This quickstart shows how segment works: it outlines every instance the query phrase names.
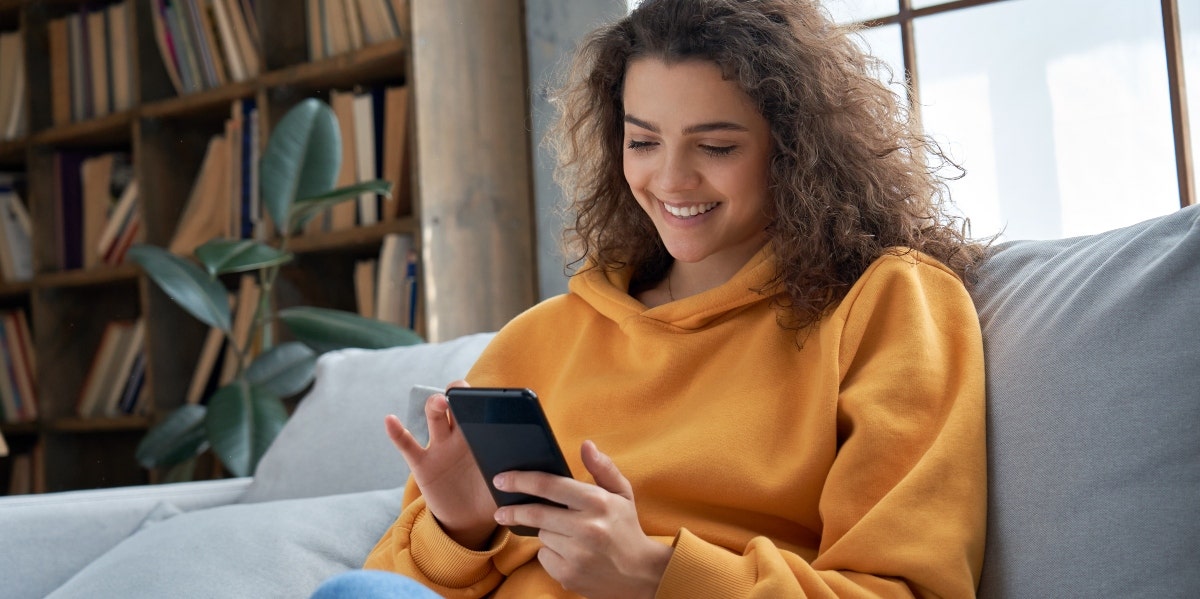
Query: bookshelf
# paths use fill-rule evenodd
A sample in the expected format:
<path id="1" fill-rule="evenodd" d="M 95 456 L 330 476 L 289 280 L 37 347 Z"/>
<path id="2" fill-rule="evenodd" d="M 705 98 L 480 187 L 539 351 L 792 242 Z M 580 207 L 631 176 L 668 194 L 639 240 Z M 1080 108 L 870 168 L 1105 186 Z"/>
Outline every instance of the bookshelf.
<path id="1" fill-rule="evenodd" d="M 432 342 L 496 328 L 535 302 L 531 179 L 522 0 L 499 0 L 480 5 L 427 0 L 389 1 L 405 10 L 402 36 L 323 58 L 310 60 L 308 3 L 295 0 L 255 0 L 249 3 L 260 27 L 256 48 L 263 63 L 260 74 L 180 95 L 156 43 L 152 0 L 129 0 L 132 106 L 63 123 L 52 110 L 51 22 L 82 9 L 99 10 L 117 1 L 0 0 L 0 31 L 19 29 L 23 46 L 30 132 L 20 138 L 0 141 L 0 171 L 23 172 L 33 235 L 34 278 L 26 282 L 0 282 L 0 310 L 22 309 L 29 315 L 36 361 L 37 420 L 0 425 L 11 453 L 0 459 L 0 495 L 9 492 L 9 477 L 19 459 L 33 468 L 29 491 L 44 492 L 149 483 L 159 477 L 135 464 L 133 448 L 156 419 L 182 404 L 208 329 L 169 300 L 134 264 L 61 270 L 56 240 L 55 154 L 66 151 L 129 153 L 139 190 L 138 210 L 146 243 L 165 246 L 170 242 L 197 176 L 209 139 L 222 132 L 232 102 L 249 98 L 259 107 L 262 147 L 275 124 L 295 104 L 312 96 L 329 102 L 332 92 L 373 85 L 408 86 L 406 188 L 393 190 L 409 206 L 397 219 L 295 238 L 290 246 L 298 259 L 281 273 L 275 299 L 281 307 L 300 304 L 355 310 L 354 262 L 377 256 L 386 234 L 411 234 L 420 257 L 419 331 Z M 109 321 L 141 317 L 145 321 L 149 415 L 80 419 L 74 409 L 99 341 Z"/>

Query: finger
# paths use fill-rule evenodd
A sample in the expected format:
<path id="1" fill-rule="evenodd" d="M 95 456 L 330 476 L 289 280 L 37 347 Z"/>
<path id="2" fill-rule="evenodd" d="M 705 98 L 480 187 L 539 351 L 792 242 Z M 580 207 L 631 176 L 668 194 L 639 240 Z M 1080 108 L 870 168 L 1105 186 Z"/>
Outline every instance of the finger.
<path id="1" fill-rule="evenodd" d="M 633 501 L 633 493 L 631 483 L 621 473 L 611 458 L 600 451 L 592 441 L 588 440 L 581 445 L 581 457 L 586 469 L 591 473 L 597 485 L 610 492 L 621 496 L 629 500 Z"/>
<path id="2" fill-rule="evenodd" d="M 572 527 L 570 523 L 573 512 L 564 508 L 537 503 L 511 505 L 498 508 L 495 513 L 495 521 L 502 526 L 524 526 L 539 529 L 539 536 L 553 533 L 561 537 L 567 536 Z"/>
<path id="3" fill-rule="evenodd" d="M 423 453 L 424 448 L 421 444 L 401 422 L 397 416 L 393 415 L 388 415 L 385 419 L 385 428 L 389 437 L 394 445 L 401 453 L 405 460 L 411 464 Z"/>
<path id="4" fill-rule="evenodd" d="M 574 507 L 583 503 L 583 498 L 596 487 L 569 478 L 538 471 L 507 471 L 493 477 L 493 484 L 497 489 L 512 493 L 521 493 L 538 497 L 569 507 Z"/>
<path id="5" fill-rule="evenodd" d="M 444 394 L 433 394 L 427 398 L 425 406 L 425 413 L 427 420 L 431 444 L 443 440 L 451 434 L 453 426 L 449 411 L 449 405 Z"/>
<path id="6" fill-rule="evenodd" d="M 454 381 L 447 385 L 447 389 L 458 387 L 469 387 L 471 386 L 466 380 L 460 379 Z"/>

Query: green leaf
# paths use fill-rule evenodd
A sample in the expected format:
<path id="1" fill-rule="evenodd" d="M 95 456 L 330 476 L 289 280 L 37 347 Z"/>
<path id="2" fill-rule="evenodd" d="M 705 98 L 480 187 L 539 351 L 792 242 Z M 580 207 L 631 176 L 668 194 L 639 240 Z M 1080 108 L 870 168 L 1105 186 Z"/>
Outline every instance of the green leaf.
<path id="1" fill-rule="evenodd" d="M 205 425 L 206 407 L 201 405 L 184 405 L 148 431 L 136 448 L 135 455 L 138 462 L 146 468 L 169 467 L 180 464 L 196 456 L 208 448 Z"/>
<path id="2" fill-rule="evenodd" d="M 282 397 L 290 396 L 303 390 L 314 379 L 316 360 L 316 355 L 308 346 L 298 342 L 289 342 L 277 346 L 257 357 L 244 373 L 248 382 L 268 393 Z"/>
<path id="3" fill-rule="evenodd" d="M 225 288 L 193 263 L 156 246 L 140 244 L 130 248 L 128 255 L 140 265 L 157 285 L 175 302 L 199 320 L 209 325 L 228 332 L 230 328 L 230 311 Z"/>
<path id="4" fill-rule="evenodd" d="M 196 258 L 205 266 L 211 277 L 222 274 L 255 270 L 286 263 L 295 258 L 292 254 L 253 240 L 212 239 L 195 250 Z"/>
<path id="5" fill-rule="evenodd" d="M 230 472 L 239 477 L 252 475 L 259 461 L 286 422 L 288 416 L 282 401 L 278 398 L 252 386 L 244 381 L 237 381 L 217 390 L 209 400 L 205 423 L 214 452 Z"/>
<path id="6" fill-rule="evenodd" d="M 273 129 L 262 160 L 260 174 L 262 199 L 278 230 L 282 235 L 292 205 L 297 199 L 315 196 L 330 190 L 334 185 L 341 164 L 342 142 L 336 117 L 328 105 L 318 100 L 310 98 L 303 101 L 290 110 Z"/>
<path id="7" fill-rule="evenodd" d="M 345 311 L 310 307 L 293 307 L 281 311 L 278 315 L 295 337 L 320 353 L 350 347 L 374 349 L 422 343 L 422 339 L 411 330 L 378 320 L 365 318 Z"/>
<path id="8" fill-rule="evenodd" d="M 293 233 L 301 231 L 310 220 L 328 208 L 345 201 L 353 199 L 364 193 L 380 194 L 391 197 L 391 182 L 385 180 L 377 179 L 336 189 L 314 196 L 298 199 L 291 209 L 289 219 L 290 226 Z"/>

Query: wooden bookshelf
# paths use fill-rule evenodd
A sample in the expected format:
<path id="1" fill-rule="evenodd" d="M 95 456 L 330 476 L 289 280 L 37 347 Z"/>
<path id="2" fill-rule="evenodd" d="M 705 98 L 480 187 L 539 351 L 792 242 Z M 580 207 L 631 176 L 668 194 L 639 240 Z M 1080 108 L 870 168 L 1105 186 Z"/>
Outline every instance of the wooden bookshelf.
<path id="1" fill-rule="evenodd" d="M 50 23 L 83 7 L 96 11 L 117 0 L 0 0 L 0 27 L 19 23 L 24 49 L 31 132 L 21 139 L 0 141 L 0 170 L 24 171 L 33 230 L 34 280 L 0 284 L 0 309 L 22 308 L 30 315 L 37 365 L 38 420 L 0 424 L 11 453 L 0 459 L 0 494 L 5 494 L 13 455 L 35 454 L 37 491 L 56 491 L 154 482 L 158 477 L 135 464 L 133 449 L 152 424 L 182 403 L 207 329 L 177 306 L 134 265 L 59 271 L 57 261 L 54 155 L 63 150 L 130 153 L 141 200 L 138 207 L 146 242 L 165 247 L 173 236 L 211 137 L 222 132 L 232 101 L 251 98 L 258 106 L 264 146 L 272 128 L 292 106 L 311 96 L 328 101 L 330 93 L 377 85 L 406 85 L 410 90 L 407 117 L 408 187 L 392 191 L 405 197 L 409 212 L 378 224 L 297 237 L 290 243 L 297 262 L 282 270 L 275 302 L 354 310 L 353 270 L 355 261 L 378 255 L 383 238 L 390 233 L 410 234 L 421 255 L 421 290 L 474 288 L 470 292 L 446 294 L 435 303 L 421 297 L 422 320 L 440 323 L 436 330 L 423 331 L 432 342 L 497 328 L 536 301 L 529 150 L 522 0 L 499 0 L 469 9 L 438 0 L 410 0 L 402 36 L 315 61 L 308 60 L 308 24 L 302 1 L 258 0 L 254 4 L 260 31 L 261 74 L 241 81 L 182 95 L 173 86 L 156 42 L 151 2 L 130 0 L 132 107 L 76 122 L 56 124 L 51 108 Z M 146 321 L 147 384 L 152 414 L 117 418 L 79 418 L 74 407 L 103 331 L 109 321 L 141 317 Z M 412 50 L 414 38 L 450 36 L 462 50 L 449 56 Z M 489 134 L 487 149 L 471 140 Z M 454 145 L 439 148 L 437 140 L 454 139 Z"/>

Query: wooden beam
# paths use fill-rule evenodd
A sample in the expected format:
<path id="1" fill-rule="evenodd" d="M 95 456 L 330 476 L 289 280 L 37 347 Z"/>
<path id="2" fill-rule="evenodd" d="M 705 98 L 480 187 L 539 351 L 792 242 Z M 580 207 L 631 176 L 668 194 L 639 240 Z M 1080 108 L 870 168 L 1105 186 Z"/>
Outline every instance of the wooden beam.
<path id="1" fill-rule="evenodd" d="M 412 0 L 411 83 L 415 114 L 415 209 L 420 228 L 421 273 L 426 337 L 434 342 L 476 332 L 496 330 L 534 303 L 536 296 L 532 191 L 523 4 L 522 0 L 490 0 L 482 2 L 446 2 L 442 0 Z"/>

